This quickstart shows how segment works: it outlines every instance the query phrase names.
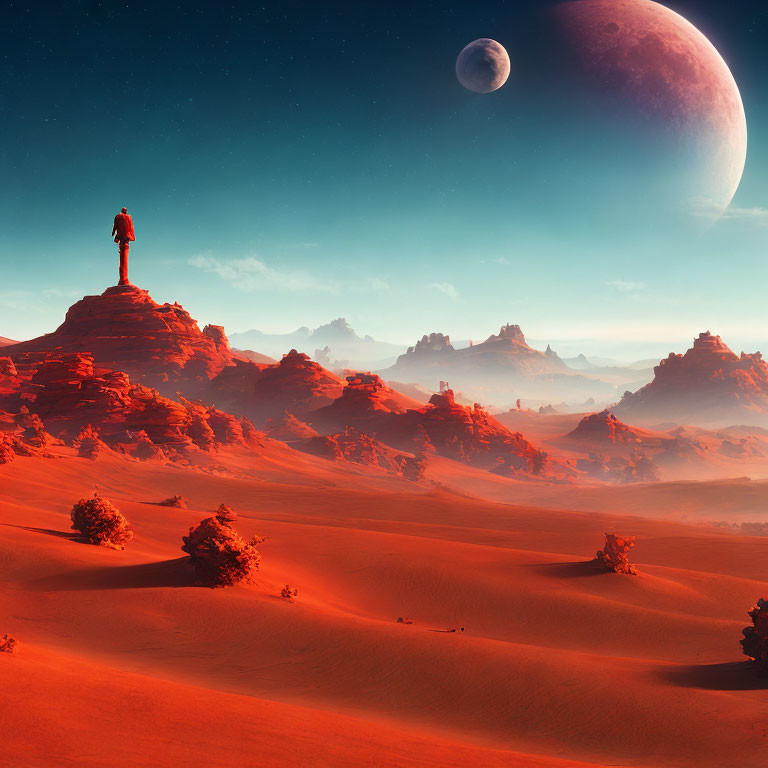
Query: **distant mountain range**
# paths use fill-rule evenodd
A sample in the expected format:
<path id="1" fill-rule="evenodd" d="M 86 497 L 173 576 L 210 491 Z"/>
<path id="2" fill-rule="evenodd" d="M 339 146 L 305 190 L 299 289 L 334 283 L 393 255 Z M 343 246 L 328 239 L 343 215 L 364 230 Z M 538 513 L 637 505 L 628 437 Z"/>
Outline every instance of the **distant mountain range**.
<path id="1" fill-rule="evenodd" d="M 255 330 L 230 335 L 231 344 L 259 363 L 280 358 L 291 349 L 307 354 L 326 369 L 375 370 L 385 378 L 420 386 L 430 393 L 436 389 L 440 380 L 449 380 L 457 392 L 462 391 L 467 397 L 500 407 L 510 407 L 519 397 L 532 404 L 566 401 L 579 402 L 592 398 L 603 405 L 615 402 L 626 389 L 639 389 L 651 379 L 654 360 L 625 364 L 605 358 L 588 358 L 583 355 L 563 360 L 549 346 L 543 351 L 530 347 L 519 326 L 508 324 L 482 342 L 461 341 L 453 343 L 447 335 L 436 333 L 426 335 L 410 348 L 358 335 L 343 317 L 312 330 L 305 326 L 286 334 L 268 334 Z"/>
<path id="2" fill-rule="evenodd" d="M 301 327 L 291 333 L 283 334 L 267 334 L 255 329 L 230 335 L 230 343 L 238 349 L 250 350 L 278 359 L 291 349 L 308 354 L 315 360 L 334 367 L 375 368 L 387 366 L 400 354 L 405 350 L 405 346 L 377 341 L 367 335 L 361 337 L 350 327 L 345 318 L 340 318 L 312 330 L 307 327 Z"/>
<path id="3" fill-rule="evenodd" d="M 553 401 L 593 398 L 606 403 L 617 397 L 619 391 L 615 383 L 604 381 L 591 372 L 574 371 L 549 347 L 543 352 L 528 345 L 520 326 L 508 324 L 482 342 L 458 349 L 452 345 L 449 337 L 440 333 L 426 335 L 397 359 L 394 365 L 378 372 L 387 379 L 418 383 L 434 391 L 440 380 L 448 381 L 452 387 L 485 402 L 501 407 L 509 406 L 519 398 L 542 403 Z M 635 378 L 634 371 L 629 378 Z"/>
<path id="4" fill-rule="evenodd" d="M 10 345 L 17 343 L 16 342 L 12 340 L 5 337 L 0 336 L 0 347 L 2 347 Z"/>

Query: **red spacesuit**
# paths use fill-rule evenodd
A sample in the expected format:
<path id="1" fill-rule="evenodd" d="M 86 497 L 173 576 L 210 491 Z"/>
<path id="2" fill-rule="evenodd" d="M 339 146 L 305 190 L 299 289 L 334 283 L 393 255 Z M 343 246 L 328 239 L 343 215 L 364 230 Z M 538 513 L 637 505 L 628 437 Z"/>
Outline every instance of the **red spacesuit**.
<path id="1" fill-rule="evenodd" d="M 129 243 L 135 239 L 132 217 L 127 214 L 127 210 L 124 206 L 115 217 L 112 233 L 114 240 L 119 246 L 120 263 L 119 270 L 119 285 L 126 285 L 130 284 L 128 278 L 128 265 Z"/>

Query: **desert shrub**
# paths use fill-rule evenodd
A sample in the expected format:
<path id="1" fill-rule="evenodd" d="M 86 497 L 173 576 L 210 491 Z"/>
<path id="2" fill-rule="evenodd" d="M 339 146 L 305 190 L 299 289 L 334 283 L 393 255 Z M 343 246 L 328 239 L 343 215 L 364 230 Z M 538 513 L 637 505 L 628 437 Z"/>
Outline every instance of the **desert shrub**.
<path id="1" fill-rule="evenodd" d="M 133 538 L 133 533 L 126 519 L 112 503 L 95 492 L 93 497 L 89 499 L 82 499 L 75 504 L 71 512 L 72 528 L 80 532 L 89 543 L 120 550 Z"/>
<path id="2" fill-rule="evenodd" d="M 287 583 L 281 590 L 281 596 L 282 598 L 290 600 L 294 598 L 298 595 L 298 590 Z"/>
<path id="3" fill-rule="evenodd" d="M 188 500 L 184 497 L 180 495 L 175 495 L 159 502 L 159 506 L 174 507 L 174 508 L 187 509 L 188 507 Z"/>
<path id="4" fill-rule="evenodd" d="M 0 640 L 0 653 L 13 653 L 17 645 L 17 641 L 14 637 L 10 636 L 6 633 Z"/>
<path id="5" fill-rule="evenodd" d="M 621 537 L 614 534 L 605 533 L 605 545 L 603 550 L 596 553 L 595 561 L 608 571 L 616 573 L 631 574 L 637 574 L 637 568 L 629 563 L 628 554 L 629 550 L 635 546 L 635 537 Z"/>
<path id="6" fill-rule="evenodd" d="M 744 636 L 741 642 L 744 654 L 760 665 L 763 671 L 768 672 L 768 601 L 760 599 L 754 607 L 748 612 L 754 626 L 748 626 L 742 630 Z"/>
<path id="7" fill-rule="evenodd" d="M 196 571 L 198 583 L 210 586 L 224 586 L 253 581 L 259 566 L 261 556 L 255 546 L 264 540 L 256 537 L 247 542 L 226 522 L 221 520 L 226 513 L 202 520 L 199 525 L 191 527 L 188 536 L 183 537 L 182 550 L 189 554 Z"/>

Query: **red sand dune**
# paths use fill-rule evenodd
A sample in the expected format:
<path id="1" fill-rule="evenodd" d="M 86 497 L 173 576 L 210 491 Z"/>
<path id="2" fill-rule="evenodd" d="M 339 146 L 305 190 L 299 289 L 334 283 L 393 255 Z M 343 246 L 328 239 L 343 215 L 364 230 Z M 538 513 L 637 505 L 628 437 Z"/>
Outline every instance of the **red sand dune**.
<path id="1" fill-rule="evenodd" d="M 190 469 L 134 462 L 109 454 L 90 462 L 60 448 L 61 459 L 23 458 L 0 468 L 0 555 L 6 587 L 0 594 L 4 627 L 20 639 L 19 651 L 1 660 L 4 748 L 16 764 L 121 765 L 168 765 L 206 753 L 212 765 L 259 763 L 270 765 L 454 765 L 559 766 L 563 757 L 589 765 L 687 766 L 764 765 L 754 738 L 768 716 L 768 689 L 742 658 L 738 642 L 748 607 L 768 591 L 768 541 L 661 520 L 500 504 L 344 469 L 312 457 L 280 464 L 279 443 L 269 443 L 274 453 L 242 467 L 241 477 L 218 477 Z M 214 590 L 191 586 L 191 573 L 180 552 L 181 535 L 223 501 L 238 509 L 242 535 L 267 535 L 259 581 L 253 586 Z M 122 553 L 82 544 L 67 536 L 70 504 L 96 487 L 119 507 L 134 526 L 135 539 Z M 602 543 L 605 529 L 638 536 L 633 558 L 641 573 L 636 578 L 597 573 L 586 561 Z M 186 511 L 152 503 L 179 492 L 191 501 Z M 295 604 L 277 597 L 287 580 L 301 590 Z M 622 509 L 620 493 L 644 489 L 615 488 L 611 510 Z M 512 496 L 527 487 L 499 477 Z M 660 485 L 655 502 L 680 492 Z M 414 619 L 410 626 L 394 622 L 404 614 Z M 464 625 L 465 633 L 435 632 Z"/>

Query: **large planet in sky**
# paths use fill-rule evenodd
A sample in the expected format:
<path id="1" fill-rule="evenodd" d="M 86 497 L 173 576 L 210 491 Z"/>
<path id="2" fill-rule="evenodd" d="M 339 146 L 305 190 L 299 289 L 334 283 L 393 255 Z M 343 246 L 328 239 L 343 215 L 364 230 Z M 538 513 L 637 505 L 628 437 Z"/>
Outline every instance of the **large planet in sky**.
<path id="1" fill-rule="evenodd" d="M 481 38 L 469 43 L 460 53 L 456 62 L 456 73 L 459 80 L 464 87 L 472 91 L 480 93 L 489 93 L 502 87 L 509 77 L 511 65 L 508 53 L 502 45 L 493 39 Z"/>
<path id="2" fill-rule="evenodd" d="M 740 183 L 745 163 L 747 147 L 747 123 L 739 89 L 728 66 L 711 42 L 694 25 L 672 10 L 651 0 L 576 0 L 558 5 L 555 12 L 565 28 L 567 43 L 573 46 L 595 86 L 621 101 L 638 124 L 654 128 L 657 136 L 666 132 L 691 159 L 688 169 L 687 204 L 720 213 L 729 205 Z"/>

